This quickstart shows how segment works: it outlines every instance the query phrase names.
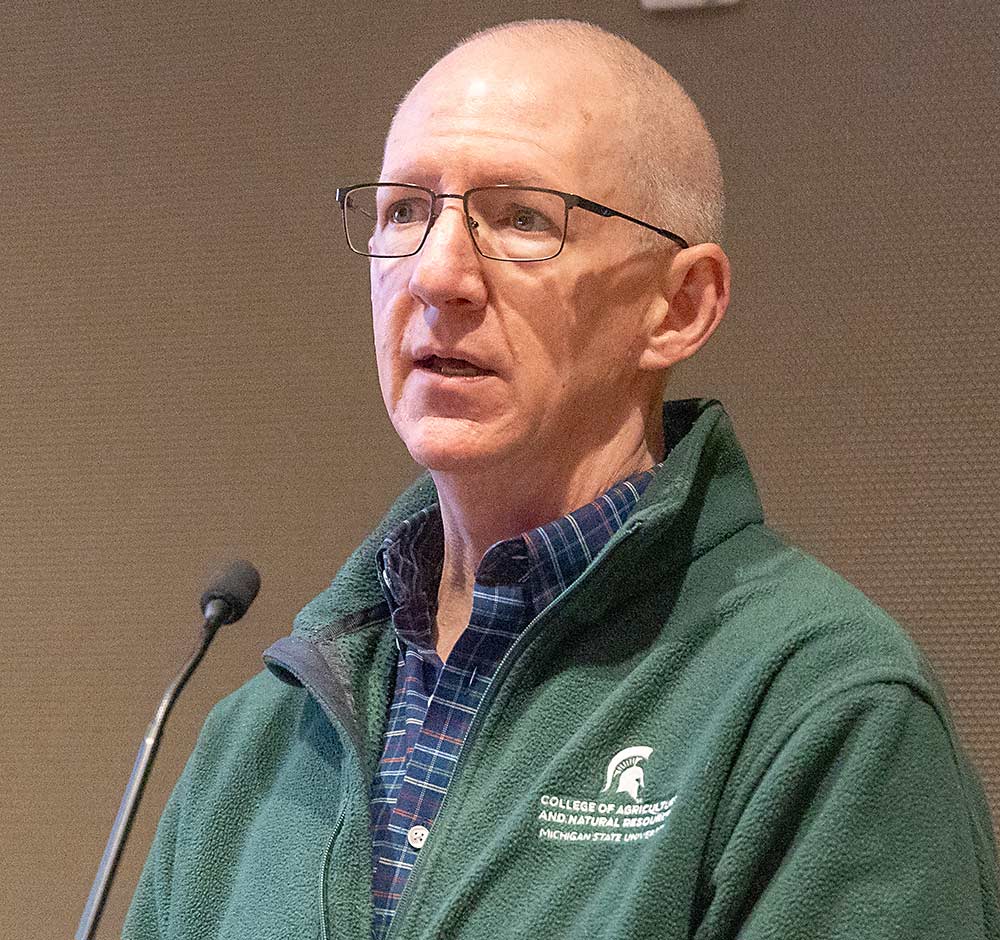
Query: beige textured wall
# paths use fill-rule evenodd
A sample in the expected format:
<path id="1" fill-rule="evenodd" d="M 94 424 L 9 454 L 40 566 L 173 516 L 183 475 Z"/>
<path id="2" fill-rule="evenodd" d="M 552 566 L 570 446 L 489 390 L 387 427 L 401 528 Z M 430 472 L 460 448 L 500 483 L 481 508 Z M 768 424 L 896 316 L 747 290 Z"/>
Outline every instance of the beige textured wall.
<path id="1" fill-rule="evenodd" d="M 855 581 L 908 625 L 940 669 L 964 737 L 1000 807 L 998 564 L 998 183 L 998 6 L 993 2 L 789 2 L 748 0 L 740 7 L 680 15 L 647 15 L 634 0 L 519 3 L 4 4 L 0 43 L 0 695 L 0 893 L 0 937 L 67 937 L 74 929 L 140 738 L 163 688 L 194 642 L 202 575 L 219 558 L 242 553 L 260 565 L 265 587 L 247 620 L 224 631 L 176 710 L 100 935 L 115 937 L 158 814 L 209 706 L 258 668 L 260 649 L 285 632 L 296 609 L 321 588 L 414 469 L 382 414 L 370 352 L 365 264 L 341 247 L 333 196 L 335 185 L 373 176 L 391 106 L 414 78 L 458 37 L 492 22 L 529 15 L 580 15 L 625 34 L 673 70 L 699 101 L 718 137 L 728 178 L 735 302 L 721 334 L 677 379 L 674 395 L 709 394 L 726 400 L 748 449 L 773 523 Z"/>

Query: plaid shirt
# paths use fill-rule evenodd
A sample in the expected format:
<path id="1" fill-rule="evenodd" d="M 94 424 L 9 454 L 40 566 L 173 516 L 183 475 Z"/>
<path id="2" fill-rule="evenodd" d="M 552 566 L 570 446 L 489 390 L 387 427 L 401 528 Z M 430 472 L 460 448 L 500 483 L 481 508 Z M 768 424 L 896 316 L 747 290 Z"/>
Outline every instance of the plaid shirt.
<path id="1" fill-rule="evenodd" d="M 384 939 L 421 846 L 428 836 L 448 786 L 466 734 L 499 663 L 527 624 L 564 591 L 582 572 L 629 515 L 654 473 L 648 469 L 619 482 L 595 501 L 555 521 L 490 547 L 477 568 L 470 622 L 443 665 L 433 646 L 433 631 L 443 556 L 443 531 L 438 506 L 427 507 L 388 534 L 377 557 L 380 577 L 391 611 L 399 649 L 395 686 L 381 759 L 371 790 L 373 861 L 374 940 Z"/>

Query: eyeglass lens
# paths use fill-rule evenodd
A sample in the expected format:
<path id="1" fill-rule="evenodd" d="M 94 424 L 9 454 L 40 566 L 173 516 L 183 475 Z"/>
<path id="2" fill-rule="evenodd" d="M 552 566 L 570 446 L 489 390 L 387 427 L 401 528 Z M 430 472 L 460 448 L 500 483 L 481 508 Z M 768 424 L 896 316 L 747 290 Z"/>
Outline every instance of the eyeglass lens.
<path id="1" fill-rule="evenodd" d="M 498 260 L 543 260 L 558 255 L 563 243 L 567 211 L 564 199 L 559 195 L 514 187 L 499 186 L 471 190 L 467 200 L 469 227 L 478 248 L 484 256 Z M 344 200 L 344 213 L 348 240 L 352 250 L 371 255 L 393 257 L 407 256 L 418 250 L 434 217 L 433 199 L 429 193 L 419 189 L 384 184 L 353 189 Z"/>

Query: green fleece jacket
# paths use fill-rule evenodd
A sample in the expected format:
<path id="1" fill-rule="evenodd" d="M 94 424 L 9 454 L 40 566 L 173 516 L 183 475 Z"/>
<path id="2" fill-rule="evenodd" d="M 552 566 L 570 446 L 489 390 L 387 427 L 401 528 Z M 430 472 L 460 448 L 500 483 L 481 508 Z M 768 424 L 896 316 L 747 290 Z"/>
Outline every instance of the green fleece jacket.
<path id="1" fill-rule="evenodd" d="M 999 937 L 996 848 L 982 791 L 956 740 L 942 693 L 914 645 L 890 618 L 834 573 L 790 546 L 766 527 L 748 467 L 721 406 L 711 402 L 676 402 L 664 409 L 670 453 L 627 522 L 573 586 L 532 622 L 501 665 L 469 734 L 441 811 L 418 857 L 392 927 L 390 940 L 517 937 L 691 940 L 865 938 L 960 940 Z M 264 655 L 269 668 L 214 708 L 163 817 L 123 932 L 126 940 L 303 940 L 366 940 L 372 927 L 369 787 L 381 750 L 397 649 L 376 575 L 374 555 L 387 528 L 436 497 L 426 477 L 408 491 L 322 594 L 298 615 L 293 633 Z"/>

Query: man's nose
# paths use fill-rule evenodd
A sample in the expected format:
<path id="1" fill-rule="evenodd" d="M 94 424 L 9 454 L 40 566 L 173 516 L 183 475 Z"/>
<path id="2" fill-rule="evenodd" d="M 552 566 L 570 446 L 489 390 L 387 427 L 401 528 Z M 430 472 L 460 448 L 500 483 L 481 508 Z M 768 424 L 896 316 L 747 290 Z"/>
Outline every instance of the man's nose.
<path id="1" fill-rule="evenodd" d="M 431 226 L 423 246 L 418 254 L 410 280 L 410 292 L 430 307 L 443 308 L 456 305 L 477 308 L 485 305 L 487 290 L 483 275 L 482 260 L 474 245 L 461 204 L 445 204 Z"/>

